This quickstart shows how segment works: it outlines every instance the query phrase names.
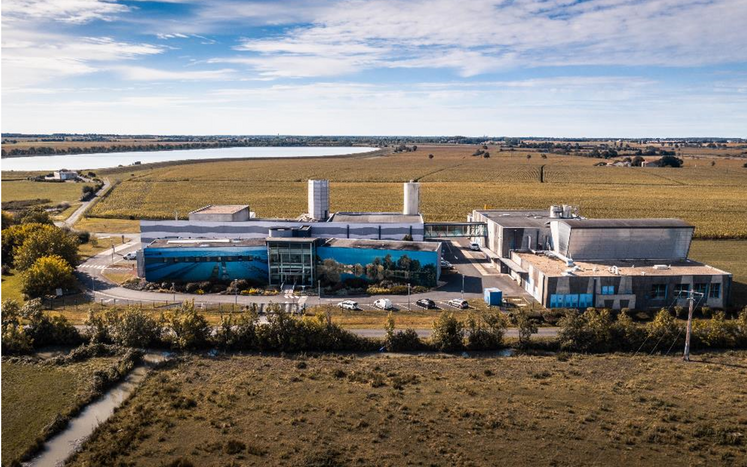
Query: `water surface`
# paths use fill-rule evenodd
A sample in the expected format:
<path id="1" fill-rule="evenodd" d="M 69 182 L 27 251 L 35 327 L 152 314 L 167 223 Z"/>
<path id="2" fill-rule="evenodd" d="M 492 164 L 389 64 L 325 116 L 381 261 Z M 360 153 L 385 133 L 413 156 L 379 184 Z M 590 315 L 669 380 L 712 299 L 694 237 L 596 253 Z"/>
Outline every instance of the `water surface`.
<path id="1" fill-rule="evenodd" d="M 377 148 L 363 147 L 236 147 L 232 148 L 184 149 L 163 151 L 121 152 L 63 155 L 2 158 L 2 171 L 14 170 L 21 171 L 47 171 L 58 170 L 63 168 L 73 170 L 110 168 L 114 167 L 131 165 L 137 162 L 144 164 L 149 163 L 191 160 L 205 160 L 229 158 L 286 158 L 335 156 L 364 153 L 377 150 Z"/>

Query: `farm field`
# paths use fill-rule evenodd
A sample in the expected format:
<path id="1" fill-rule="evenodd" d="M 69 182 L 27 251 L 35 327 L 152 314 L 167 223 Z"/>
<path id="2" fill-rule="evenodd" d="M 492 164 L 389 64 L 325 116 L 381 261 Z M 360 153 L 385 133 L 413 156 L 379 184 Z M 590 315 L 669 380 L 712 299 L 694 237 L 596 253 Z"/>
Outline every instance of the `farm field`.
<path id="1" fill-rule="evenodd" d="M 692 243 L 690 251 L 690 257 L 696 260 L 727 271 L 733 274 L 732 303 L 738 306 L 747 306 L 747 241 L 734 241 L 730 240 L 720 241 L 707 241 L 697 240 Z"/>
<path id="2" fill-rule="evenodd" d="M 82 191 L 82 186 L 93 186 L 93 184 L 68 182 L 62 183 L 37 182 L 25 180 L 6 180 L 4 179 L 2 183 L 2 202 L 19 201 L 41 199 L 45 199 L 50 200 L 43 204 L 55 205 L 63 202 L 67 202 L 71 204 L 80 204 L 79 201 Z"/>
<path id="3" fill-rule="evenodd" d="M 185 357 L 172 367 L 155 371 L 124 406 L 87 441 L 69 465 L 347 465 L 404 465 L 412 462 L 427 465 L 603 465 L 739 465 L 747 454 L 743 434 L 747 426 L 747 388 L 742 384 L 747 374 L 747 356 L 743 351 L 695 356 L 693 363 L 686 364 L 677 357 L 613 355 L 597 356 L 518 356 L 503 358 L 467 358 L 440 355 L 340 356 L 331 355 L 291 357 L 253 356 Z"/>
<path id="4" fill-rule="evenodd" d="M 2 464 L 7 465 L 35 443 L 45 426 L 53 422 L 58 414 L 65 414 L 76 406 L 76 402 L 83 392 L 91 389 L 93 372 L 109 367 L 117 359 L 109 358 L 96 358 L 84 362 L 59 366 L 29 365 L 2 361 Z"/>
<path id="5" fill-rule="evenodd" d="M 428 221 L 462 220 L 475 208 L 546 208 L 553 204 L 572 204 L 580 206 L 582 215 L 593 217 L 680 217 L 696 226 L 696 238 L 747 238 L 747 172 L 741 160 L 720 159 L 715 166 L 690 160 L 683 169 L 654 168 L 593 167 L 598 159 L 548 154 L 544 160 L 537 152 L 501 152 L 490 147 L 491 158 L 472 157 L 474 146 L 422 146 L 416 152 L 372 157 L 355 157 L 342 159 L 230 161 L 179 165 L 112 172 L 110 176 L 123 180 L 109 195 L 94 207 L 87 222 L 97 218 L 136 219 L 171 219 L 176 209 L 180 218 L 186 218 L 189 211 L 208 204 L 248 204 L 261 217 L 296 217 L 306 210 L 306 179 L 327 178 L 331 180 L 331 210 L 367 210 L 400 211 L 402 202 L 401 181 L 421 180 L 421 210 Z"/>

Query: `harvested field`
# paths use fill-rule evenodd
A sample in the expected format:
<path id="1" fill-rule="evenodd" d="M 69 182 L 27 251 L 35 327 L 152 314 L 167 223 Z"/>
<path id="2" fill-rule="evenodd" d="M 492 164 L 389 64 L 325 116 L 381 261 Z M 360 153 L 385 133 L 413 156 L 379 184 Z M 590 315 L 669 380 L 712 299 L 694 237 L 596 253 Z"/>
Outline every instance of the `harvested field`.
<path id="1" fill-rule="evenodd" d="M 695 356 L 695 362 L 686 365 L 677 357 L 612 355 L 598 356 L 567 355 L 496 358 L 466 358 L 447 356 L 298 356 L 291 358 L 253 356 L 189 357 L 171 367 L 154 372 L 134 395 L 86 444 L 70 465 L 290 465 L 586 465 L 743 465 L 746 456 L 747 404 L 747 355 L 743 351 Z"/>

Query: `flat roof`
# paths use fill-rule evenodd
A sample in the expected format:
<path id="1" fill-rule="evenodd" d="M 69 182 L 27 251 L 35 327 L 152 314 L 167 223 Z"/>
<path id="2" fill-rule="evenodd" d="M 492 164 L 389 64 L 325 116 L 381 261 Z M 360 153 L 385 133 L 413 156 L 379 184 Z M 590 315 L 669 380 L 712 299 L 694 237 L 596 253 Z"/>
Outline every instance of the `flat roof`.
<path id="1" fill-rule="evenodd" d="M 543 228 L 550 219 L 549 210 L 474 210 L 490 220 L 500 225 L 505 228 Z"/>
<path id="2" fill-rule="evenodd" d="M 618 228 L 632 228 L 636 229 L 657 228 L 685 228 L 694 229 L 694 226 L 680 219 L 670 218 L 648 218 L 646 219 L 557 219 L 557 221 L 564 223 L 575 229 L 595 229 Z"/>
<path id="3" fill-rule="evenodd" d="M 591 262 L 581 261 L 574 261 L 574 266 L 578 267 L 572 276 L 589 277 L 639 276 L 643 275 L 647 276 L 710 275 L 723 275 L 729 273 L 708 265 L 691 260 L 683 260 L 671 262 L 644 260 L 615 260 L 611 261 L 595 261 Z M 568 265 L 562 260 L 545 255 L 537 255 L 530 253 L 514 253 L 521 259 L 523 268 L 528 263 L 542 271 L 546 276 L 557 277 L 562 276 L 563 272 L 573 267 Z M 653 265 L 661 265 L 666 264 L 666 269 L 655 269 Z M 619 274 L 615 274 L 611 270 L 613 266 L 617 266 Z"/>
<path id="4" fill-rule="evenodd" d="M 375 224 L 398 223 L 410 223 L 414 224 L 423 222 L 421 214 L 406 215 L 402 213 L 394 212 L 338 212 L 333 214 L 329 221 L 330 222 L 357 223 L 370 223 Z"/>
<path id="5" fill-rule="evenodd" d="M 199 213 L 204 214 L 233 214 L 249 208 L 249 205 L 208 205 L 203 207 L 196 210 L 190 212 L 189 214 Z"/>
<path id="6" fill-rule="evenodd" d="M 346 239 L 328 239 L 322 246 L 354 248 L 385 250 L 399 250 L 422 251 L 429 251 L 436 252 L 440 246 L 438 242 L 395 241 L 391 240 Z"/>
<path id="7" fill-rule="evenodd" d="M 150 243 L 146 248 L 214 248 L 239 247 L 256 246 L 265 245 L 265 238 L 240 239 L 218 239 L 212 238 L 208 239 L 192 238 L 176 238 L 172 239 L 164 238 L 162 239 L 157 239 Z"/>

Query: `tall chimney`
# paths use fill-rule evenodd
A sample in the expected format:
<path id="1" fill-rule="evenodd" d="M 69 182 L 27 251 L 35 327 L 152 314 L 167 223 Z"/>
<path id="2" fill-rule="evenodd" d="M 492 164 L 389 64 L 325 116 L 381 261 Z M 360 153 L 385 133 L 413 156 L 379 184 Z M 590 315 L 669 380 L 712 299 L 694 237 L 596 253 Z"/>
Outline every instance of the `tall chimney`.
<path id="1" fill-rule="evenodd" d="M 411 180 L 412 181 L 404 183 L 404 196 L 403 215 L 415 215 L 419 214 L 419 183 Z"/>
<path id="2" fill-rule="evenodd" d="M 308 215 L 314 219 L 321 220 L 326 220 L 329 216 L 329 180 L 308 180 Z"/>

